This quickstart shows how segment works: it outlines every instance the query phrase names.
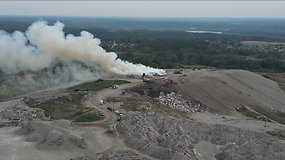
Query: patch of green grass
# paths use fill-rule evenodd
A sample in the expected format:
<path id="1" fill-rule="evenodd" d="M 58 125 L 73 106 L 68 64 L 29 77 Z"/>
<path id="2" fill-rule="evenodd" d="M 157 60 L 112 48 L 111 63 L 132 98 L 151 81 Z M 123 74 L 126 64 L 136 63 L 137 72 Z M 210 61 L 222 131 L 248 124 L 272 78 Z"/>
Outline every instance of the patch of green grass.
<path id="1" fill-rule="evenodd" d="M 68 118 L 68 115 L 73 113 L 74 112 L 78 112 L 82 110 L 83 108 L 81 101 L 82 97 L 86 94 L 82 93 L 78 93 L 76 94 L 72 94 L 65 96 L 49 100 L 39 104 L 31 106 L 29 107 L 36 108 L 40 108 L 44 110 L 44 114 L 47 116 L 51 116 L 53 117 L 55 116 L 59 118 Z"/>
<path id="2" fill-rule="evenodd" d="M 268 43 L 265 42 L 261 43 L 243 43 L 244 45 L 251 46 L 271 46 L 272 44 L 273 43 Z"/>
<path id="3" fill-rule="evenodd" d="M 105 88 L 112 87 L 114 85 L 119 85 L 123 84 L 130 83 L 129 81 L 121 80 L 105 80 L 103 81 L 93 82 L 83 83 L 83 84 L 68 88 L 68 90 L 85 90 L 92 91 L 99 90 Z"/>
<path id="4" fill-rule="evenodd" d="M 48 117 L 49 116 L 53 117 L 55 119 L 68 119 L 81 118 L 81 114 L 88 112 L 93 109 L 84 109 L 84 107 L 81 103 L 82 99 L 86 94 L 86 93 L 79 92 L 73 93 L 75 92 L 71 92 L 71 94 L 57 98 L 49 100 L 39 104 L 31 106 L 29 107 L 36 108 L 40 108 L 44 110 L 44 114 Z M 87 90 L 91 91 L 98 90 L 105 88 L 110 87 L 114 85 L 119 85 L 123 84 L 130 83 L 130 82 L 123 80 L 107 80 L 105 81 L 101 81 L 85 83 L 80 85 L 69 88 L 68 90 Z"/>
<path id="5" fill-rule="evenodd" d="M 94 109 L 90 108 L 86 108 L 88 109 L 77 111 L 79 112 L 74 113 L 71 117 L 75 117 L 80 115 L 84 113 L 86 113 Z"/>
<path id="6" fill-rule="evenodd" d="M 284 113 L 280 111 L 275 111 L 261 107 L 257 106 L 251 106 L 255 111 L 263 115 L 264 115 L 269 118 L 279 123 L 284 124 L 285 124 L 285 113 Z"/>
<path id="7" fill-rule="evenodd" d="M 79 117 L 74 120 L 74 122 L 91 122 L 100 120 L 104 118 L 104 117 L 101 116 L 96 113 L 89 113 L 91 114 L 87 114 Z"/>
<path id="8" fill-rule="evenodd" d="M 72 96 L 72 100 L 70 102 L 73 104 L 77 105 L 81 105 L 81 101 L 83 97 L 85 94 L 83 93 L 80 93 L 76 94 Z"/>
<path id="9" fill-rule="evenodd" d="M 243 106 L 242 106 L 238 108 L 236 108 L 236 111 L 244 115 L 245 116 L 255 119 L 267 122 L 272 122 L 269 118 L 265 117 L 265 116 L 255 112 L 251 111 L 250 110 Z"/>
<path id="10" fill-rule="evenodd" d="M 178 65 L 174 68 L 178 68 L 193 69 L 213 69 L 214 67 L 207 66 L 203 65 L 186 65 L 180 64 Z"/>
<path id="11" fill-rule="evenodd" d="M 282 140 L 285 140 L 285 130 L 271 130 L 273 131 L 269 131 L 265 132 L 273 136 L 277 137 Z"/>

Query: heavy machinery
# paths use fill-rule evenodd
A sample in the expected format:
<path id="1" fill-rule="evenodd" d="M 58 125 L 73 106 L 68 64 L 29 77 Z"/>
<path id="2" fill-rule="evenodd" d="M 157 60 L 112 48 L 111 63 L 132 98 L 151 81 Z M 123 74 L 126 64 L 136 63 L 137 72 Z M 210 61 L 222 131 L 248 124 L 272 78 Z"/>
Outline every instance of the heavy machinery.
<path id="1" fill-rule="evenodd" d="M 183 69 L 182 71 L 181 69 L 180 70 L 176 70 L 175 69 L 174 74 L 182 74 Z"/>

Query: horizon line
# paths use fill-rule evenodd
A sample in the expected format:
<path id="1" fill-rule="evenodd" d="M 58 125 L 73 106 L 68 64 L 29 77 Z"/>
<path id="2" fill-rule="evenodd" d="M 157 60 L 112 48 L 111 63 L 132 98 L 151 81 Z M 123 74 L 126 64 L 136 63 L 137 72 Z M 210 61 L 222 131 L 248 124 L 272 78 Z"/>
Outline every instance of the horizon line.
<path id="1" fill-rule="evenodd" d="M 71 18 L 103 18 L 122 19 L 136 19 L 134 18 L 143 19 L 285 19 L 285 17 L 143 17 L 137 16 L 139 17 L 120 16 L 75 16 L 57 15 L 0 15 L 0 17 L 54 17 Z"/>

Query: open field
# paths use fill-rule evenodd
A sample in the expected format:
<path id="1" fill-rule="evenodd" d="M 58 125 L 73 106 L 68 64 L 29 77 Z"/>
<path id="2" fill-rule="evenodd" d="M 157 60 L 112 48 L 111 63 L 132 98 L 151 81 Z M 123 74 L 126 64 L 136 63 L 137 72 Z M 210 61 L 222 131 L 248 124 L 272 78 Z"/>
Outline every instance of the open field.
<path id="1" fill-rule="evenodd" d="M 258 46 L 263 46 L 278 45 L 285 45 L 285 43 L 275 42 L 271 42 L 257 41 L 241 41 L 241 43 L 245 45 Z"/>

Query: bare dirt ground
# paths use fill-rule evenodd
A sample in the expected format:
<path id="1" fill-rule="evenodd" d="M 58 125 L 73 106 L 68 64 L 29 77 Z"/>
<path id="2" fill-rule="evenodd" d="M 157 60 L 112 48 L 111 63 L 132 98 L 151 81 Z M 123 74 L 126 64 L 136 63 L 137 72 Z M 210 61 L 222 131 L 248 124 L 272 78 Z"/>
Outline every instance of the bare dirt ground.
<path id="1" fill-rule="evenodd" d="M 115 159 L 192 159 L 197 160 L 218 159 L 272 159 L 283 160 L 285 156 L 285 143 L 277 138 L 265 133 L 270 130 L 279 129 L 285 130 L 285 126 L 275 122 L 262 122 L 246 117 L 235 111 L 235 107 L 242 105 L 254 105 L 284 111 L 285 101 L 285 93 L 279 88 L 278 83 L 248 71 L 236 70 L 184 70 L 182 74 L 173 74 L 173 70 L 168 70 L 168 75 L 164 77 L 158 77 L 149 83 L 143 83 L 140 79 L 132 78 L 125 78 L 132 83 L 121 85 L 116 89 L 109 88 L 98 91 L 85 103 L 85 107 L 90 107 L 103 112 L 105 116 L 103 120 L 95 122 L 74 123 L 61 122 L 33 121 L 29 122 L 22 127 L 12 127 L 0 128 L 0 138 L 4 140 L 0 142 L 0 158 L 17 160 L 22 159 L 36 160 L 40 159 L 49 160 L 68 160 Z M 209 108 L 209 112 L 195 112 L 188 115 L 191 120 L 153 112 L 136 111 L 138 112 L 127 111 L 121 108 L 121 103 L 105 102 L 110 97 L 122 98 L 122 90 L 129 90 L 144 93 L 147 89 L 150 100 L 160 96 L 160 92 L 178 93 L 199 107 L 204 105 Z M 124 115 L 123 121 L 117 121 L 118 115 L 108 110 L 107 106 L 117 109 Z M 15 105 L 17 100 L 6 102 L 1 102 L 0 107 L 8 108 Z M 108 133 L 109 125 L 116 125 L 116 130 L 113 134 Z M 175 83 L 168 84 L 166 79 L 171 79 Z M 101 99 L 105 101 L 103 105 L 98 104 Z M 128 92 L 126 96 L 132 97 L 134 95 Z M 58 96 L 65 93 L 58 90 Z M 52 91 L 46 94 L 52 96 Z M 33 94 L 28 95 L 33 99 Z M 37 92 L 35 96 L 40 96 Z"/>

